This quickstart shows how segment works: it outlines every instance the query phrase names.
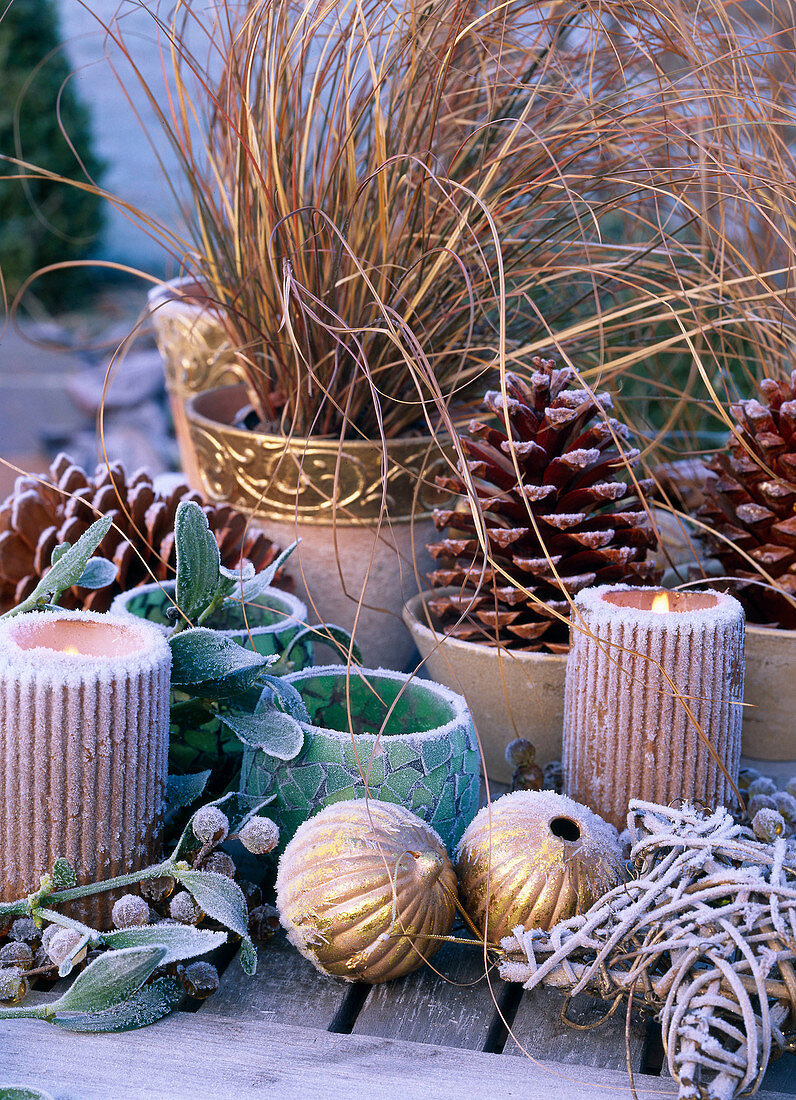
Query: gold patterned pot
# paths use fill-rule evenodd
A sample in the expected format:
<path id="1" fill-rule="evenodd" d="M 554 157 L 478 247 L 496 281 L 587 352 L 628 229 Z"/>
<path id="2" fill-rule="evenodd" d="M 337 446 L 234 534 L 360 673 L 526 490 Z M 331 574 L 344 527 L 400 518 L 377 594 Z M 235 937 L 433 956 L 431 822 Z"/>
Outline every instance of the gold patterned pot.
<path id="1" fill-rule="evenodd" d="M 448 467 L 443 443 L 425 436 L 388 440 L 386 470 L 382 445 L 379 441 L 286 437 L 233 426 L 236 414 L 247 402 L 243 386 L 232 386 L 196 394 L 186 402 L 187 422 L 194 459 L 185 470 L 197 469 L 192 486 L 211 501 L 228 503 L 253 517 L 256 524 L 281 545 L 302 539 L 289 566 L 298 583 L 298 595 L 308 604 L 311 620 L 331 622 L 353 632 L 369 666 L 404 669 L 414 646 L 400 616 L 404 602 L 417 592 L 417 577 L 432 568 L 425 547 L 434 530 L 430 512 L 443 500 L 433 478 Z"/>
<path id="2" fill-rule="evenodd" d="M 186 401 L 196 393 L 224 385 L 240 384 L 242 377 L 238 361 L 218 313 L 211 309 L 194 280 L 187 277 L 156 286 L 148 293 L 148 305 L 159 351 L 163 360 L 165 377 L 182 465 L 192 486 L 198 485 L 200 477 L 190 437 L 185 409 Z"/>

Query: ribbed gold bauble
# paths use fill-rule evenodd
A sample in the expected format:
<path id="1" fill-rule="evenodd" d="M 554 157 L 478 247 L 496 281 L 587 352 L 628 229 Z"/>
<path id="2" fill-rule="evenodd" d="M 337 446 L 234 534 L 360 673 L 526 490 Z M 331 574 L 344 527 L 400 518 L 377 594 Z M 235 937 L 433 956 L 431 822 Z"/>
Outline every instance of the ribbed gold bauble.
<path id="1" fill-rule="evenodd" d="M 439 948 L 441 942 L 428 936 L 448 935 L 455 915 L 456 876 L 444 846 L 434 830 L 402 806 L 368 798 L 335 803 L 301 825 L 281 857 L 277 880 L 277 906 L 289 939 L 321 972 L 351 981 L 382 982 L 413 972 Z"/>
<path id="2" fill-rule="evenodd" d="M 505 796 L 480 811 L 467 829 L 457 849 L 456 865 L 464 907 L 480 931 L 486 926 L 487 942 L 497 943 L 518 925 L 548 929 L 558 922 L 589 908 L 595 900 L 621 881 L 624 871 L 621 851 L 616 832 L 592 811 L 568 798 L 549 791 L 519 791 Z"/>

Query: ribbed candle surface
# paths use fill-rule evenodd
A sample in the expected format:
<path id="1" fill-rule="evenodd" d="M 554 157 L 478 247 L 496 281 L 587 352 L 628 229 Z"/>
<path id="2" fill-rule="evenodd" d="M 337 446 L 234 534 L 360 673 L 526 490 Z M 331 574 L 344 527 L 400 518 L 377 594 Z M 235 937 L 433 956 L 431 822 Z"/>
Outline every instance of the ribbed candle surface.
<path id="1" fill-rule="evenodd" d="M 737 778 L 741 749 L 744 631 L 743 610 L 736 599 L 721 593 L 670 594 L 678 610 L 650 611 L 651 591 L 618 585 L 584 590 L 575 599 L 580 625 L 571 629 L 571 645 L 566 674 L 563 765 L 565 794 L 590 807 L 622 831 L 631 797 L 667 805 L 684 798 L 712 808 L 733 799 L 730 786 L 689 714 L 694 718 L 734 782 Z"/>
<path id="2" fill-rule="evenodd" d="M 0 624 L 0 900 L 11 900 L 38 889 L 40 876 L 50 871 L 56 858 L 65 857 L 77 872 L 78 885 L 136 870 L 157 856 L 167 770 L 170 662 L 169 646 L 156 628 L 86 611 L 19 615 Z M 107 894 L 80 905 L 80 916 L 94 924 L 107 924 L 111 900 Z"/>

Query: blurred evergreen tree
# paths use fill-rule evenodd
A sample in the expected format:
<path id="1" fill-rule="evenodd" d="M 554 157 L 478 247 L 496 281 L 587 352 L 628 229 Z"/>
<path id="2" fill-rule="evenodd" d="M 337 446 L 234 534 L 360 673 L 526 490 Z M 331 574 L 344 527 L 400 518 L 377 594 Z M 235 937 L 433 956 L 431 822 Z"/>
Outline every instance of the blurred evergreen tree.
<path id="1" fill-rule="evenodd" d="M 104 167 L 92 150 L 88 108 L 77 94 L 68 61 L 62 49 L 58 16 L 54 0 L 14 0 L 0 16 L 0 154 L 14 156 L 75 181 L 87 179 L 62 130 L 68 135 L 92 179 L 96 182 Z M 95 243 L 103 225 L 103 199 L 69 185 L 45 180 L 1 180 L 18 169 L 0 160 L 0 265 L 10 301 L 26 277 L 41 267 L 54 262 L 84 258 Z M 85 272 L 77 269 L 47 276 L 33 284 L 32 293 L 50 308 L 72 306 L 91 281 Z"/>

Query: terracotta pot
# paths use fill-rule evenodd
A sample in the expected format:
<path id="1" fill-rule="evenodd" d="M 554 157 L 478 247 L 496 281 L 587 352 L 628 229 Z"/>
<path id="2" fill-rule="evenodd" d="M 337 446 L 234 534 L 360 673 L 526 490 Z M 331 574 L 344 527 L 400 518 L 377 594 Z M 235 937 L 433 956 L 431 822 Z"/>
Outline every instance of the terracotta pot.
<path id="1" fill-rule="evenodd" d="M 742 749 L 744 757 L 760 761 L 792 760 L 796 755 L 796 632 L 751 625 L 747 623 L 745 653 L 746 660 L 744 702 L 754 706 L 744 707 L 742 734 Z"/>
<path id="2" fill-rule="evenodd" d="M 439 444 L 428 436 L 389 440 L 387 472 L 382 472 L 383 450 L 380 442 L 363 440 L 343 441 L 341 459 L 338 439 L 292 438 L 233 427 L 234 417 L 247 400 L 244 387 L 224 387 L 193 396 L 187 403 L 187 419 L 195 457 L 186 468 L 198 470 L 198 480 L 191 485 L 212 501 L 228 503 L 253 517 L 255 524 L 281 545 L 302 539 L 288 566 L 297 581 L 298 594 L 308 604 L 310 621 L 331 622 L 353 632 L 369 666 L 404 669 L 412 653 L 412 642 L 400 618 L 404 602 L 417 592 L 416 572 L 422 576 L 432 565 L 425 548 L 434 531 L 430 512 L 443 498 L 434 485 L 434 475 L 448 466 Z M 364 589 L 362 608 L 357 606 Z"/>
<path id="3" fill-rule="evenodd" d="M 535 744 L 537 762 L 543 765 L 552 759 L 561 759 L 566 655 L 519 652 L 449 638 L 429 626 L 423 600 L 431 594 L 426 592 L 414 597 L 405 605 L 404 618 L 431 677 L 465 696 L 481 743 L 488 776 L 495 781 L 510 782 L 512 770 L 505 760 L 505 747 L 514 737 L 526 737 Z"/>

